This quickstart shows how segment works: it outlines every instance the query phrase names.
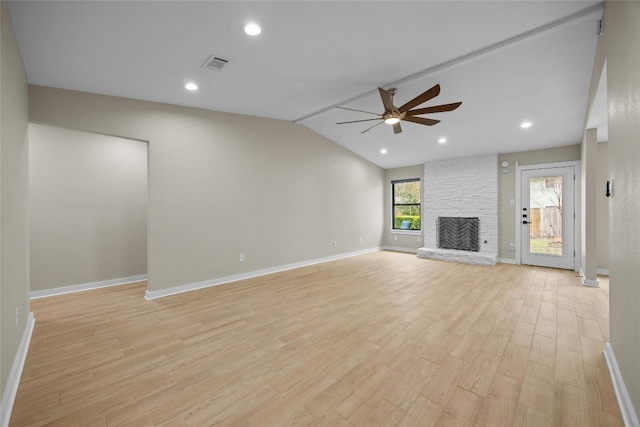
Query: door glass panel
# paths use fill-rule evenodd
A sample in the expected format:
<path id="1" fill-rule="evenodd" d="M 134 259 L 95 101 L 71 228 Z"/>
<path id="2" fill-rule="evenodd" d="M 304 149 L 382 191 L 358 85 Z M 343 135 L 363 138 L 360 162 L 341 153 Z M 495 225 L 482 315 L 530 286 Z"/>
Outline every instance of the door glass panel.
<path id="1" fill-rule="evenodd" d="M 563 226 L 562 207 L 563 199 L 562 195 L 563 183 L 563 176 L 547 176 L 530 178 L 529 183 L 530 189 L 529 196 L 530 218 L 529 253 L 552 255 L 563 255 L 563 238 L 562 234 Z"/>

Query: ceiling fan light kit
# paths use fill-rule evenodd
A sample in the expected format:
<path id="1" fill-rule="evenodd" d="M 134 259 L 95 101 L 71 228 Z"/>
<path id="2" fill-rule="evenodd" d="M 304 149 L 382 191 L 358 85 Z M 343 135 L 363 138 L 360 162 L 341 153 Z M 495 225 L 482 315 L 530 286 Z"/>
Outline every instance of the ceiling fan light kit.
<path id="1" fill-rule="evenodd" d="M 402 133 L 402 129 L 400 124 L 401 120 L 428 126 L 432 126 L 440 122 L 439 120 L 416 116 L 427 114 L 431 114 L 452 111 L 458 108 L 463 102 L 438 105 L 431 107 L 412 109 L 438 96 L 440 92 L 440 84 L 436 85 L 399 107 L 395 107 L 393 103 L 393 98 L 397 92 L 397 88 L 392 88 L 388 90 L 379 87 L 378 89 L 384 108 L 384 113 L 380 114 L 366 111 L 343 107 L 336 107 L 341 109 L 359 112 L 379 116 L 376 118 L 366 119 L 336 123 L 343 124 L 356 123 L 370 121 L 379 121 L 379 122 L 361 132 L 362 134 L 383 123 L 385 123 L 393 126 L 394 134 Z"/>

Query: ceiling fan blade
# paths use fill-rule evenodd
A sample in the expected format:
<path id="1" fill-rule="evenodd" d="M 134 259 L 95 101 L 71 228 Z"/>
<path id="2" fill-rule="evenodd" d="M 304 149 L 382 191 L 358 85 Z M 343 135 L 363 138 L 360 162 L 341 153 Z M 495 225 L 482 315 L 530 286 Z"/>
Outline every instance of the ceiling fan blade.
<path id="1" fill-rule="evenodd" d="M 394 134 L 398 134 L 402 132 L 402 128 L 401 127 L 400 122 L 399 122 L 392 125 L 394 133 Z"/>
<path id="2" fill-rule="evenodd" d="M 431 119 L 419 117 L 410 116 L 406 116 L 401 120 L 403 120 L 420 124 L 430 126 L 434 125 L 440 122 L 440 120 Z"/>
<path id="3" fill-rule="evenodd" d="M 440 86 L 441 85 L 437 84 L 431 88 L 420 95 L 411 100 L 402 106 L 397 109 L 401 113 L 405 112 L 416 106 L 421 104 L 437 96 L 440 92 Z"/>
<path id="4" fill-rule="evenodd" d="M 378 123 L 368 128 L 361 132 L 361 134 L 363 134 L 368 131 L 375 127 L 380 125 L 381 124 L 385 122 L 381 121 L 379 122 L 381 123 Z"/>
<path id="5" fill-rule="evenodd" d="M 351 121 L 341 122 L 335 123 L 338 124 L 346 124 L 363 122 L 370 121 L 379 120 L 383 120 L 380 118 L 374 118 L 370 119 L 366 119 Z"/>
<path id="6" fill-rule="evenodd" d="M 379 92 L 386 112 L 391 112 L 395 109 L 394 108 L 391 95 L 389 92 L 384 89 L 379 87 Z"/>
<path id="7" fill-rule="evenodd" d="M 446 104 L 429 107 L 418 109 L 410 110 L 406 112 L 406 115 L 414 116 L 415 115 L 429 114 L 436 113 L 452 111 L 458 108 L 463 102 L 458 102 L 456 103 Z"/>
<path id="8" fill-rule="evenodd" d="M 380 114 L 366 111 L 355 109 L 344 107 L 337 107 L 335 108 L 346 110 L 358 112 L 370 114 L 382 117 L 382 115 Z"/>

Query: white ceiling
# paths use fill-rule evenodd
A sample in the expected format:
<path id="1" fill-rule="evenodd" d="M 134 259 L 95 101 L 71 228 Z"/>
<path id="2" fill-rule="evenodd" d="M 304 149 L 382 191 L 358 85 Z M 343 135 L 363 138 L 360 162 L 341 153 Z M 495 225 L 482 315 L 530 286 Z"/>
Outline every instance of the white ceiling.
<path id="1" fill-rule="evenodd" d="M 418 164 L 432 160 L 482 154 L 512 152 L 580 143 L 596 46 L 596 23 L 602 13 L 602 2 L 584 1 L 393 1 L 255 1 L 159 1 L 46 1 L 11 1 L 8 5 L 29 83 L 291 121 L 302 124 L 385 168 Z M 403 133 L 396 135 L 384 124 L 362 135 L 369 122 L 336 126 L 339 121 L 364 119 L 372 116 L 333 108 L 337 105 L 380 113 L 383 109 L 376 87 L 398 87 L 397 107 L 439 82 L 442 92 L 424 106 L 463 101 L 456 111 L 429 116 L 443 121 L 432 127 L 402 122 Z M 211 71 L 200 67 L 212 53 L 232 60 L 221 71 Z M 259 23 L 264 32 L 253 39 L 240 30 L 250 19 Z M 193 93 L 184 90 L 186 81 L 195 81 L 201 89 Z M 534 125 L 525 131 L 518 126 L 526 119 Z M 447 137 L 447 144 L 437 144 L 438 137 Z"/>

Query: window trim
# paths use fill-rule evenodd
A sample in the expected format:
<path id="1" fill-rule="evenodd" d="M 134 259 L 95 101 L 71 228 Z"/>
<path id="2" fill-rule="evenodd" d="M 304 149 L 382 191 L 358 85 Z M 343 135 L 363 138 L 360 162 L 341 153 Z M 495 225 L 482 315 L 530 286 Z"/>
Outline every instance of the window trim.
<path id="1" fill-rule="evenodd" d="M 395 220 L 395 206 L 419 206 L 421 221 L 422 219 L 422 196 L 423 188 L 422 190 L 421 178 L 408 178 L 404 179 L 390 180 L 391 188 L 391 223 L 390 232 L 393 234 L 420 235 L 422 234 L 422 224 L 420 224 L 420 230 L 406 230 L 398 228 L 394 228 Z M 409 183 L 408 182 L 420 182 L 420 203 L 404 204 L 400 204 L 396 205 L 395 200 L 395 184 Z"/>
<path id="2" fill-rule="evenodd" d="M 407 235 L 418 236 L 422 235 L 422 231 L 420 230 L 407 230 L 395 229 L 391 229 L 390 232 L 391 234 L 400 235 Z"/>

